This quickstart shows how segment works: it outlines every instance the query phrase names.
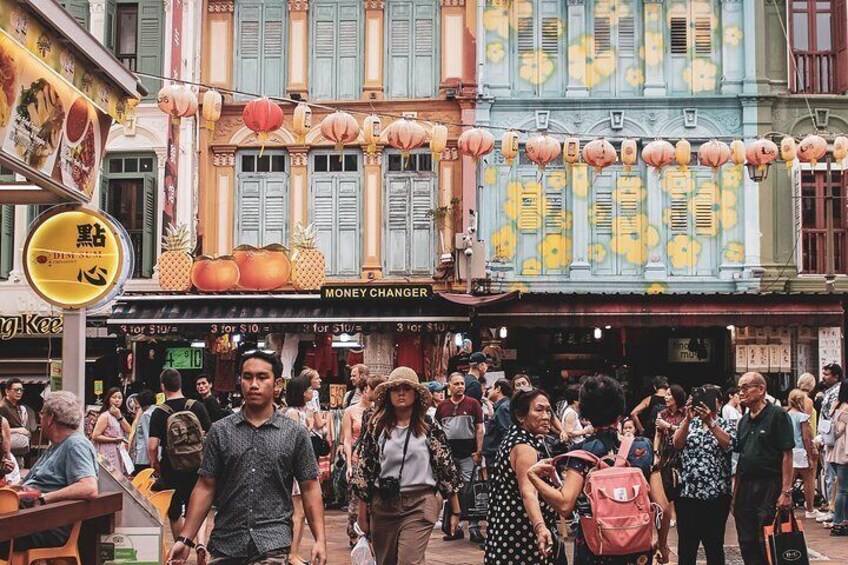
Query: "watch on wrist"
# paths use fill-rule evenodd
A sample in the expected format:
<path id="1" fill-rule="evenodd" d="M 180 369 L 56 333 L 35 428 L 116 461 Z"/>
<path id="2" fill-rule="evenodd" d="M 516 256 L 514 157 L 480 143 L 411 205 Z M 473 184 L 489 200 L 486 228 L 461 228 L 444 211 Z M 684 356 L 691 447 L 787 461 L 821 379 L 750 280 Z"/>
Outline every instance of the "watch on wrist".
<path id="1" fill-rule="evenodd" d="M 195 543 L 189 538 L 184 536 L 181 536 L 176 539 L 176 541 L 182 543 L 188 547 L 189 549 L 193 549 L 195 547 Z"/>

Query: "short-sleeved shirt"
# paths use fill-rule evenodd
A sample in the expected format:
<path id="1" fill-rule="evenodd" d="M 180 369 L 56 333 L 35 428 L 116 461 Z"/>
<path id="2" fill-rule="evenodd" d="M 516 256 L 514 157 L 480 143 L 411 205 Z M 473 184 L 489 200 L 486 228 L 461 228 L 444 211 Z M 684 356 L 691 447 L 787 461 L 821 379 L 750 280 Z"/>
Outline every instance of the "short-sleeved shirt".
<path id="1" fill-rule="evenodd" d="M 211 395 L 206 398 L 202 399 L 203 404 L 207 412 L 212 423 L 213 423 L 228 416 L 234 412 L 228 408 L 223 408 L 218 400 L 214 395 Z"/>
<path id="2" fill-rule="evenodd" d="M 91 442 L 80 432 L 75 432 L 59 443 L 51 445 L 34 464 L 26 478 L 24 485 L 36 488 L 45 493 L 54 492 L 89 477 L 98 478 L 98 468 L 96 452 Z"/>
<path id="3" fill-rule="evenodd" d="M 483 389 L 482 385 L 478 379 L 474 374 L 469 373 L 465 375 L 465 396 L 472 398 L 478 402 L 482 402 L 483 394 Z"/>
<path id="4" fill-rule="evenodd" d="M 476 425 L 482 425 L 483 419 L 481 404 L 476 400 L 465 395 L 459 403 L 455 403 L 450 399 L 443 400 L 436 409 L 436 419 L 442 426 L 447 436 L 452 455 L 456 460 L 470 457 L 477 450 L 476 435 Z"/>
<path id="5" fill-rule="evenodd" d="M 724 495 L 731 495 L 731 453 L 736 441 L 736 427 L 734 423 L 722 418 L 716 419 L 716 425 L 730 436 L 730 444 L 726 449 L 722 448 L 712 431 L 704 427 L 700 418 L 695 416 L 690 423 L 689 430 L 681 456 L 682 464 L 680 474 L 681 489 L 680 496 L 699 500 L 712 500 Z"/>
<path id="6" fill-rule="evenodd" d="M 427 438 L 424 433 L 420 437 L 412 433 L 409 426 L 403 427 L 395 426 L 390 434 L 384 432 L 380 451 L 381 479 L 389 477 L 400 478 L 400 486 L 401 492 L 409 492 L 427 488 L 435 489 L 436 481 L 431 462 Z M 404 447 L 406 447 L 406 453 L 404 457 Z"/>
<path id="7" fill-rule="evenodd" d="M 794 411 L 792 412 L 788 412 L 791 420 L 793 429 L 794 447 L 800 449 L 805 449 L 803 439 L 802 424 L 805 422 L 810 422 L 811 418 L 807 413 Z"/>
<path id="8" fill-rule="evenodd" d="M 210 550 L 216 555 L 237 558 L 247 558 L 251 553 L 251 541 L 259 553 L 290 547 L 292 539 L 292 518 L 293 508 L 291 496 L 294 479 L 299 482 L 318 479 L 318 467 L 307 429 L 276 410 L 273 416 L 259 427 L 254 427 L 240 412 L 214 423 L 206 439 L 202 465 L 198 473 L 201 477 L 213 477 L 215 481 L 214 503 L 217 509 L 214 528 L 210 540 Z"/>
<path id="9" fill-rule="evenodd" d="M 167 432 L 166 426 L 168 417 L 174 413 L 180 412 L 185 410 L 189 399 L 183 398 L 179 398 L 166 401 L 165 403 L 174 411 L 170 414 L 160 407 L 153 411 L 150 421 L 149 437 L 154 437 L 160 439 L 161 453 L 161 461 L 160 466 L 162 475 L 168 477 L 173 476 L 175 472 L 172 467 L 166 450 Z M 198 401 L 193 401 L 189 409 L 192 412 L 196 415 L 204 431 L 208 432 L 211 426 L 210 418 L 202 402 Z"/>
<path id="10" fill-rule="evenodd" d="M 756 418 L 752 418 L 750 412 L 743 416 L 738 426 L 736 451 L 740 453 L 737 469 L 737 475 L 741 477 L 763 478 L 781 476 L 784 452 L 789 451 L 794 447 L 794 436 L 790 417 L 784 409 L 776 405 L 766 404 L 765 408 L 758 414 Z"/>

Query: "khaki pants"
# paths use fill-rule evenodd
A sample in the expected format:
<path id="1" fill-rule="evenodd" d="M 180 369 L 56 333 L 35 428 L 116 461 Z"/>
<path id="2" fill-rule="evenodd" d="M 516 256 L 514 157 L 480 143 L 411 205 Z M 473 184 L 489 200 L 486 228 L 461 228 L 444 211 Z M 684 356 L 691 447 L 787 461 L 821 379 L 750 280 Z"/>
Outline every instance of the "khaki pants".
<path id="1" fill-rule="evenodd" d="M 399 502 L 395 504 L 384 503 L 378 494 L 374 495 L 371 507 L 370 529 L 377 565 L 423 565 L 425 561 L 425 554 L 429 539 L 441 509 L 441 501 L 431 489 L 402 494 Z"/>

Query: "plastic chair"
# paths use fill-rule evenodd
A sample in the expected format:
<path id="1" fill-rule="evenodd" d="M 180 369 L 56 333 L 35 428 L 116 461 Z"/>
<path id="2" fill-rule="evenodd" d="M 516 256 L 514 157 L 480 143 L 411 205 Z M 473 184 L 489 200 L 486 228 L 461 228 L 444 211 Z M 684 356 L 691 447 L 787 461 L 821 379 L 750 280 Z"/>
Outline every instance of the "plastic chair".
<path id="1" fill-rule="evenodd" d="M 155 492 L 151 489 L 157 480 L 151 477 L 146 481 L 138 488 L 139 492 L 143 494 L 148 500 Z"/>
<path id="2" fill-rule="evenodd" d="M 132 481 L 132 485 L 139 490 L 142 490 L 143 487 L 147 485 L 153 473 L 153 468 L 148 468 L 143 470 L 136 474 Z"/>
<path id="3" fill-rule="evenodd" d="M 163 526 L 167 523 L 168 518 L 167 514 L 175 490 L 171 489 L 172 490 L 165 490 L 150 494 L 148 501 L 158 510 L 160 519 Z M 163 528 L 162 547 L 163 564 L 167 561 L 168 550 L 165 538 L 166 533 Z"/>
<path id="4" fill-rule="evenodd" d="M 70 535 L 65 545 L 61 547 L 43 548 L 36 548 L 21 552 L 14 552 L 12 560 L 15 565 L 30 565 L 35 562 L 41 560 L 50 560 L 61 559 L 70 560 L 78 565 L 82 565 L 78 547 L 78 540 L 82 522 L 78 521 L 73 524 Z"/>
<path id="5" fill-rule="evenodd" d="M 3 514 L 15 512 L 19 509 L 19 499 L 18 495 L 14 490 L 6 488 L 0 488 L 0 514 Z M 8 558 L 11 559 L 13 548 L 13 540 L 10 540 L 10 545 Z M 8 565 L 9 561 L 0 558 L 0 565 Z"/>

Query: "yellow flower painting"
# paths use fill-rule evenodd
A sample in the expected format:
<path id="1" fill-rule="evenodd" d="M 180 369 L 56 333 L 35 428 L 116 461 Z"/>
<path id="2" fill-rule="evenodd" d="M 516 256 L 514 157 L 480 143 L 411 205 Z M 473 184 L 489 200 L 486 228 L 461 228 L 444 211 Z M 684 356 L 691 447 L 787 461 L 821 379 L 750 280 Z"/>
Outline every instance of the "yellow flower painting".
<path id="1" fill-rule="evenodd" d="M 529 258 L 524 261 L 522 265 L 521 274 L 525 276 L 537 276 L 541 274 L 542 265 L 538 258 Z"/>
<path id="2" fill-rule="evenodd" d="M 617 217 L 613 219 L 612 233 L 610 248 L 612 252 L 623 257 L 626 261 L 640 266 L 646 262 L 649 247 L 657 246 L 659 239 L 659 233 L 656 228 L 650 225 L 645 214 L 640 214 L 630 217 Z"/>
<path id="3" fill-rule="evenodd" d="M 744 259 L 744 247 L 741 243 L 735 242 L 730 242 L 726 247 L 724 252 L 724 256 L 726 260 L 732 263 L 741 263 Z"/>
<path id="4" fill-rule="evenodd" d="M 680 269 L 691 268 L 697 264 L 701 248 L 701 243 L 687 235 L 676 235 L 670 239 L 667 245 L 667 250 L 669 258 L 673 268 Z"/>
<path id="5" fill-rule="evenodd" d="M 498 171 L 497 167 L 493 166 L 487 166 L 484 170 L 484 184 L 491 186 L 496 185 L 498 176 Z"/>
<path id="6" fill-rule="evenodd" d="M 590 261 L 596 264 L 602 263 L 605 259 L 607 255 L 607 249 L 603 244 L 597 243 L 589 245 L 587 252 L 587 255 Z"/>
<path id="7" fill-rule="evenodd" d="M 724 31 L 724 40 L 725 44 L 730 45 L 735 47 L 740 45 L 743 37 L 743 33 L 741 29 L 737 26 L 729 26 Z"/>
<path id="8" fill-rule="evenodd" d="M 664 51 L 664 41 L 663 34 L 659 32 L 646 32 L 645 35 L 644 58 L 646 64 L 653 67 L 659 65 L 663 59 Z"/>
<path id="9" fill-rule="evenodd" d="M 667 290 L 667 285 L 663 283 L 658 282 L 654 282 L 646 287 L 646 294 L 650 295 L 664 294 Z"/>
<path id="10" fill-rule="evenodd" d="M 625 76 L 625 80 L 628 84 L 634 88 L 639 88 L 644 82 L 644 73 L 640 68 L 636 67 L 631 67 L 626 70 Z"/>
<path id="11" fill-rule="evenodd" d="M 519 69 L 519 75 L 521 79 L 531 84 L 538 85 L 547 82 L 553 74 L 555 70 L 555 66 L 554 62 L 548 54 L 541 50 L 536 50 L 530 53 L 526 53 L 522 55 Z"/>
<path id="12" fill-rule="evenodd" d="M 684 70 L 683 79 L 690 84 L 693 93 L 709 91 L 714 91 L 716 87 L 717 73 L 717 65 L 708 60 L 698 58 L 694 60 L 691 66 Z"/>
<path id="13" fill-rule="evenodd" d="M 488 31 L 494 31 L 499 36 L 505 39 L 509 38 L 510 20 L 507 8 L 499 7 L 488 7 L 484 9 L 483 18 L 483 22 L 484 28 Z"/>
<path id="14" fill-rule="evenodd" d="M 492 245 L 494 249 L 494 254 L 496 258 L 504 260 L 512 260 L 515 256 L 517 244 L 517 237 L 515 232 L 511 225 L 505 225 L 492 234 Z"/>
<path id="15" fill-rule="evenodd" d="M 504 47 L 503 42 L 499 41 L 488 42 L 486 52 L 487 60 L 491 63 L 495 64 L 501 62 L 504 58 L 506 54 Z"/>
<path id="16" fill-rule="evenodd" d="M 568 266 L 571 262 L 571 239 L 560 234 L 547 234 L 539 245 L 539 253 L 541 254 L 544 266 L 546 270 L 558 270 Z"/>

